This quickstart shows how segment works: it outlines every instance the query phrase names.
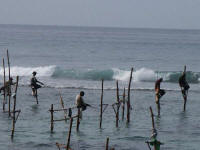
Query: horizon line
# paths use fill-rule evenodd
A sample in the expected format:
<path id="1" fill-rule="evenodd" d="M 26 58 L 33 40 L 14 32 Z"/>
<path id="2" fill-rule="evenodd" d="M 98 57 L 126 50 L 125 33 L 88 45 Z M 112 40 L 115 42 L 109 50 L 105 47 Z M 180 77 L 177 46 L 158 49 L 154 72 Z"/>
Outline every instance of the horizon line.
<path id="1" fill-rule="evenodd" d="M 22 26 L 47 26 L 62 27 L 79 27 L 79 28 L 81 27 L 85 28 L 83 27 L 90 28 L 112 28 L 127 29 L 148 29 L 157 30 L 155 29 L 160 30 L 200 30 L 200 29 L 194 28 L 196 29 L 186 28 L 164 28 L 160 27 L 162 28 L 156 27 L 130 27 L 126 26 L 128 27 L 112 26 L 97 26 L 81 25 L 64 25 L 48 24 L 14 24 L 0 23 L 0 25 L 8 25 L 13 26 L 11 25 Z"/>

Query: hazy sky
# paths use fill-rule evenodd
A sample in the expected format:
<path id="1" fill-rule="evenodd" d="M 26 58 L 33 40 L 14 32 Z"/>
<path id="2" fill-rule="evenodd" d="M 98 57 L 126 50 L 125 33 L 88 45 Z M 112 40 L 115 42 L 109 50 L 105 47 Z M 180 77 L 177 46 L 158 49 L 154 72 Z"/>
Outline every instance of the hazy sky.
<path id="1" fill-rule="evenodd" d="M 100 26 L 123 27 L 142 27 L 165 28 L 173 28 L 200 29 L 200 0 L 0 0 L 0 24 L 22 24 L 57 25 L 64 25 L 87 26 Z"/>

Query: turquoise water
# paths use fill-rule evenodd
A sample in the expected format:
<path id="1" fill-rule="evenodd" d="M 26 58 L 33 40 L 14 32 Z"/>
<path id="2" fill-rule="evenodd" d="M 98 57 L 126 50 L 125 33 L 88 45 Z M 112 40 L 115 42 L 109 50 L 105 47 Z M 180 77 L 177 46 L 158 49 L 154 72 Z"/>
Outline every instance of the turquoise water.
<path id="1" fill-rule="evenodd" d="M 155 121 L 158 132 L 158 138 L 166 144 L 161 147 L 166 150 L 174 149 L 177 150 L 198 150 L 200 136 L 199 127 L 199 92 L 200 88 L 199 79 L 200 74 L 199 67 L 200 30 L 133 29 L 113 28 L 79 27 L 44 26 L 8 25 L 0 25 L 0 58 L 6 57 L 6 48 L 9 49 L 11 64 L 11 72 L 12 76 L 20 75 L 19 88 L 17 99 L 17 108 L 22 111 L 16 124 L 16 129 L 14 141 L 10 140 L 11 128 L 11 120 L 6 113 L 0 113 L 0 131 L 1 135 L 0 142 L 0 149 L 25 150 L 47 149 L 51 150 L 56 149 L 55 142 L 66 143 L 67 133 L 70 122 L 56 122 L 53 135 L 50 132 L 50 114 L 48 110 L 53 103 L 55 108 L 61 108 L 59 101 L 59 92 L 62 93 L 66 107 L 73 106 L 75 97 L 81 89 L 85 91 L 85 101 L 98 108 L 95 109 L 89 108 L 84 112 L 80 127 L 80 132 L 76 132 L 75 128 L 76 124 L 74 121 L 72 132 L 71 145 L 73 149 L 87 149 L 91 150 L 98 149 L 104 149 L 106 137 L 110 137 L 110 145 L 118 149 L 140 150 L 149 149 L 144 142 L 151 136 L 151 121 L 149 107 L 151 105 L 156 115 L 156 107 L 154 101 L 154 83 L 157 78 L 163 77 L 164 81 L 160 86 L 168 91 L 161 101 L 161 117 L 155 117 Z M 120 119 L 119 127 L 115 128 L 115 117 L 114 112 L 111 106 L 108 107 L 103 115 L 103 128 L 99 130 L 99 108 L 101 92 L 101 78 L 105 79 L 104 103 L 111 104 L 116 101 L 115 80 L 119 80 L 120 94 L 124 87 L 128 88 L 128 82 L 131 67 L 134 67 L 133 80 L 131 88 L 131 102 L 133 109 L 131 112 L 131 121 L 129 125 Z M 182 96 L 177 81 L 184 65 L 187 65 L 187 79 L 191 87 L 189 94 L 186 113 L 182 111 L 183 103 Z M 39 90 L 39 105 L 35 105 L 35 100 L 31 95 L 31 90 L 28 86 L 32 71 L 37 71 L 38 79 L 45 83 L 45 87 Z M 57 119 L 64 117 L 62 112 L 54 114 Z M 0 83 L 3 84 L 2 67 L 0 69 Z"/>

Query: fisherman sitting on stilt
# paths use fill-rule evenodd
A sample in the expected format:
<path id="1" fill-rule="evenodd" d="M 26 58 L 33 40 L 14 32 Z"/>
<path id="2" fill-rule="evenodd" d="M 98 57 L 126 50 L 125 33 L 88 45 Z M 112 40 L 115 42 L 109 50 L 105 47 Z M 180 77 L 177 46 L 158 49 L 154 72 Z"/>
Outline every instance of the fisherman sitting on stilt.
<path id="1" fill-rule="evenodd" d="M 81 112 L 83 111 L 87 109 L 87 106 L 92 106 L 84 102 L 83 98 L 84 94 L 83 90 L 82 92 L 81 90 L 80 95 L 79 93 L 76 97 L 76 104 L 77 108 L 81 108 Z M 82 112 L 81 114 L 81 118 L 82 116 Z"/>

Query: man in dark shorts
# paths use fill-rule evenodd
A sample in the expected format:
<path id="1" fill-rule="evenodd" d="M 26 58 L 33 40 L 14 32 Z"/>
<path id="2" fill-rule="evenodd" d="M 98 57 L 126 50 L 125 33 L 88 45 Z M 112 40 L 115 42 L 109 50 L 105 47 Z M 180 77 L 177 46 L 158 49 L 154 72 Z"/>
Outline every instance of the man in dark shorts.
<path id="1" fill-rule="evenodd" d="M 43 85 L 45 85 L 43 83 L 37 80 L 35 76 L 36 76 L 37 72 L 33 71 L 35 72 L 32 73 L 33 75 L 31 79 L 31 83 L 32 93 L 33 96 L 37 96 L 37 89 L 41 88 L 42 86 L 36 83 L 39 83 Z"/>
<path id="2" fill-rule="evenodd" d="M 181 87 L 181 91 L 184 99 L 184 112 L 186 108 L 186 103 L 187 99 L 188 91 L 190 87 L 187 81 L 186 80 L 186 66 L 184 66 L 184 70 L 182 74 L 179 78 L 179 86 Z"/>
<path id="3" fill-rule="evenodd" d="M 185 65 L 184 70 L 182 74 L 179 79 L 179 86 L 181 87 L 181 91 L 183 95 L 183 98 L 186 99 L 188 92 L 188 91 L 190 87 L 186 80 L 186 67 Z"/>
<path id="4" fill-rule="evenodd" d="M 155 98 L 158 109 L 158 115 L 160 115 L 160 98 L 165 94 L 165 90 L 161 89 L 160 90 L 160 85 L 163 80 L 163 78 L 158 79 L 155 83 Z"/>
<path id="5" fill-rule="evenodd" d="M 161 89 L 160 90 L 160 85 L 163 80 L 163 78 L 158 79 L 155 83 L 155 89 L 156 99 L 156 103 L 158 103 L 160 98 L 165 94 L 165 90 Z"/>

